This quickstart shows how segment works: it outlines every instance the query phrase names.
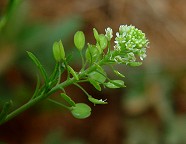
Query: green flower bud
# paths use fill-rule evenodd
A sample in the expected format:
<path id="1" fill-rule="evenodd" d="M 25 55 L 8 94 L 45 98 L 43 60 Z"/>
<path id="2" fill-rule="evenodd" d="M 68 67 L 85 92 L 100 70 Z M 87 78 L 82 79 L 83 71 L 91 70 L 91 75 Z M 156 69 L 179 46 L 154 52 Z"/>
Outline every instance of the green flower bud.
<path id="1" fill-rule="evenodd" d="M 93 33 L 95 38 L 98 43 L 99 40 L 99 36 L 98 32 L 94 27 L 93 29 Z"/>
<path id="2" fill-rule="evenodd" d="M 81 51 L 84 47 L 85 43 L 85 36 L 83 32 L 81 31 L 77 31 L 74 36 L 74 43 L 77 49 Z"/>
<path id="3" fill-rule="evenodd" d="M 78 103 L 73 107 L 72 108 L 71 112 L 74 117 L 79 119 L 83 119 L 89 117 L 91 113 L 91 108 L 86 104 L 82 103 Z"/>
<path id="4" fill-rule="evenodd" d="M 53 47 L 53 54 L 56 61 L 59 62 L 62 60 L 65 60 L 65 53 L 63 45 L 61 40 L 58 42 L 54 42 Z"/>

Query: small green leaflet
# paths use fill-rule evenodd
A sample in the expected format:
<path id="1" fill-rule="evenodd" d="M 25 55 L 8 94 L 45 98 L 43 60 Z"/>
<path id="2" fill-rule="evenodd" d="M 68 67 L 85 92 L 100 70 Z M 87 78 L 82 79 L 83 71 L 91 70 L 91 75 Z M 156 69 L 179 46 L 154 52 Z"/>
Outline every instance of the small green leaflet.
<path id="1" fill-rule="evenodd" d="M 60 96 L 66 101 L 67 101 L 68 104 L 72 106 L 75 106 L 76 105 L 74 101 L 67 95 L 65 93 L 61 93 Z"/>
<path id="2" fill-rule="evenodd" d="M 27 51 L 28 56 L 29 56 L 36 65 L 40 71 L 40 72 L 42 75 L 46 83 L 48 80 L 47 74 L 44 68 L 36 57 L 33 53 Z"/>
<path id="3" fill-rule="evenodd" d="M 105 84 L 106 87 L 111 88 L 118 88 L 125 87 L 124 82 L 125 81 L 119 80 L 112 80 L 106 83 Z"/>
<path id="4" fill-rule="evenodd" d="M 101 91 L 101 87 L 99 83 L 93 79 L 89 79 L 91 78 L 88 79 L 91 84 L 99 91 Z"/>

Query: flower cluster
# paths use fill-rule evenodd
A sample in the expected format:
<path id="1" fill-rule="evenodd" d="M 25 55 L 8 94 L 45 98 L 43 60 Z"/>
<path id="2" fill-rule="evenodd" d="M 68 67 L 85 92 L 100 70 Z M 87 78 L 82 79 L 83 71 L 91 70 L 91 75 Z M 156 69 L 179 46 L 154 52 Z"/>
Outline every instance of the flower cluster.
<path id="1" fill-rule="evenodd" d="M 114 50 L 118 52 L 118 54 L 117 56 L 112 58 L 115 62 L 119 63 L 123 63 L 128 64 L 132 63 L 136 61 L 136 56 L 140 56 L 139 57 L 142 61 L 146 56 L 146 49 L 148 45 L 149 41 L 146 38 L 145 34 L 140 30 L 131 25 L 129 26 L 125 25 L 121 25 L 119 28 L 119 32 L 116 33 L 116 37 L 114 42 L 115 42 Z"/>
<path id="2" fill-rule="evenodd" d="M 105 30 L 106 34 L 105 35 L 107 38 L 109 42 L 113 36 L 113 32 L 111 28 L 109 27 L 106 29 Z"/>

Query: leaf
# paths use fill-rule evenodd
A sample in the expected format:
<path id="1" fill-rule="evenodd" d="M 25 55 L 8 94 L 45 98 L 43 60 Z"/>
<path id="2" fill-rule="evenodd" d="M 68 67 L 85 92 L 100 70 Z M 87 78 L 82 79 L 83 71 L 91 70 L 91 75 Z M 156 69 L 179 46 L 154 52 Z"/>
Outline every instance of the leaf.
<path id="1" fill-rule="evenodd" d="M 68 65 L 67 67 L 69 71 L 73 76 L 76 80 L 79 80 L 79 78 L 75 71 Z"/>
<path id="2" fill-rule="evenodd" d="M 64 100 L 68 102 L 68 104 L 72 105 L 70 106 L 75 106 L 75 102 L 67 95 L 64 93 L 60 94 L 60 95 Z"/>
<path id="3" fill-rule="evenodd" d="M 83 103 L 78 103 L 72 108 L 71 112 L 74 117 L 80 119 L 84 119 L 90 116 L 91 114 L 91 109 L 87 104 Z"/>
<path id="4" fill-rule="evenodd" d="M 112 80 L 106 83 L 105 84 L 106 87 L 111 88 L 118 88 L 125 87 L 124 82 L 125 81 L 119 80 Z"/>
<path id="5" fill-rule="evenodd" d="M 94 104 L 109 104 L 107 102 L 101 99 L 99 100 L 94 98 L 90 96 L 88 98 L 90 102 L 92 102 Z"/>
<path id="6" fill-rule="evenodd" d="M 48 79 L 47 74 L 44 68 L 41 64 L 40 62 L 33 53 L 27 51 L 28 56 L 29 56 L 36 65 L 40 71 L 40 72 L 42 75 L 46 83 L 47 83 Z"/>
<path id="7" fill-rule="evenodd" d="M 102 83 L 101 84 L 105 82 L 106 78 L 105 74 L 106 75 L 105 71 L 101 68 L 102 67 L 97 66 L 97 69 L 94 71 L 88 74 L 88 76 L 89 78 L 94 80 L 98 82 L 98 83 Z"/>
<path id="8" fill-rule="evenodd" d="M 131 62 L 127 65 L 135 67 L 138 66 L 142 65 L 142 62 Z"/>
<path id="9" fill-rule="evenodd" d="M 95 45 L 92 45 L 88 44 L 88 47 L 85 54 L 86 58 L 87 61 L 91 63 L 97 62 L 95 61 L 97 60 L 99 56 L 99 52 Z"/>
<path id="10" fill-rule="evenodd" d="M 101 87 L 98 82 L 97 82 L 93 79 L 88 79 L 91 84 L 99 91 L 101 91 Z"/>
<path id="11" fill-rule="evenodd" d="M 118 71 L 116 70 L 114 70 L 114 72 L 116 75 L 121 77 L 124 78 L 125 76 Z"/>

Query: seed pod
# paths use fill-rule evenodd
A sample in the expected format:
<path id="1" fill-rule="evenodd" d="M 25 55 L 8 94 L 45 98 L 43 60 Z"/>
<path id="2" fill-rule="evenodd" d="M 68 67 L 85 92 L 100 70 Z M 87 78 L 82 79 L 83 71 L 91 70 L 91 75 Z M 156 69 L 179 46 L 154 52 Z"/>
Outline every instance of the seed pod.
<path id="1" fill-rule="evenodd" d="M 71 112 L 74 117 L 79 119 L 83 119 L 89 117 L 91 114 L 91 109 L 87 104 L 83 103 L 78 103 L 73 107 L 72 108 Z"/>
<path id="2" fill-rule="evenodd" d="M 106 101 L 101 99 L 99 100 L 94 98 L 90 96 L 89 98 L 88 96 L 89 101 L 93 103 L 94 105 L 97 104 L 107 104 L 107 102 Z"/>
<path id="3" fill-rule="evenodd" d="M 53 47 L 53 54 L 56 61 L 59 62 L 62 60 L 65 60 L 65 53 L 63 45 L 61 40 L 58 42 L 54 42 Z"/>
<path id="4" fill-rule="evenodd" d="M 98 43 L 99 40 L 99 36 L 98 32 L 94 27 L 93 29 L 93 33 L 95 38 Z"/>
<path id="5" fill-rule="evenodd" d="M 102 50 L 106 48 L 107 46 L 108 41 L 105 35 L 101 34 L 99 36 L 99 44 Z"/>
<path id="6" fill-rule="evenodd" d="M 77 31 L 74 36 L 74 43 L 77 49 L 81 51 L 84 47 L 85 43 L 85 36 L 83 32 L 81 31 Z"/>

